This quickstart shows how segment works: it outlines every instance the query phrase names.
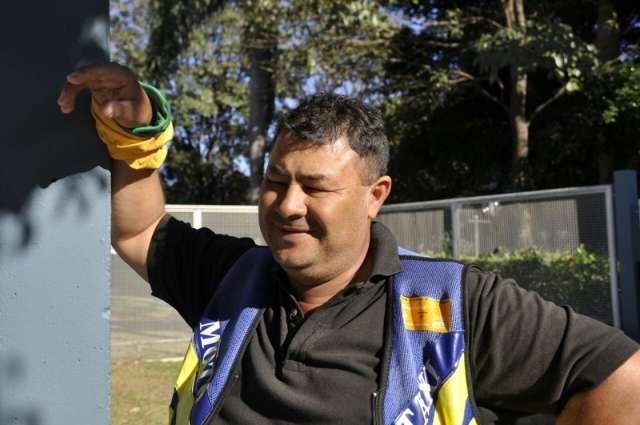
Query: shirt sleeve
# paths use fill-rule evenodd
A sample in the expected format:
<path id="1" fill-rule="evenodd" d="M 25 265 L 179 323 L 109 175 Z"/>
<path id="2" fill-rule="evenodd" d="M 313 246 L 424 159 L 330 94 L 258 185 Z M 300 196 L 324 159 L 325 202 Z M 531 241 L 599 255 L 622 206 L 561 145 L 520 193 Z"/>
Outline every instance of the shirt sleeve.
<path id="1" fill-rule="evenodd" d="M 195 229 L 188 224 L 166 215 L 156 227 L 149 248 L 147 259 L 148 273 L 152 294 L 172 305 L 192 328 L 197 324 L 203 312 L 223 277 L 237 259 L 256 244 L 249 238 L 240 238 L 218 234 L 206 228 Z"/>
<path id="2" fill-rule="evenodd" d="M 520 288 L 512 279 L 502 279 L 493 273 L 485 272 L 470 265 L 466 270 L 465 283 L 467 334 L 471 374 L 474 394 L 478 406 L 496 412 L 531 413 L 557 413 L 572 394 L 594 388 L 638 350 L 638 344 L 617 329 L 578 313 L 566 306 L 558 306 L 543 299 L 535 293 Z"/>

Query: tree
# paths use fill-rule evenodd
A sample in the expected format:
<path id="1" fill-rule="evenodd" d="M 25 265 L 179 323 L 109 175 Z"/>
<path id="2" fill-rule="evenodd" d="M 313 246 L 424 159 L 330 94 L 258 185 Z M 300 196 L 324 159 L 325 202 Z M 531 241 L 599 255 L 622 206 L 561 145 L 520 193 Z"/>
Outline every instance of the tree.
<path id="1" fill-rule="evenodd" d="M 249 64 L 249 77 L 250 81 L 249 96 L 249 107 L 250 111 L 249 124 L 249 153 L 251 186 L 250 191 L 250 199 L 252 203 L 257 203 L 259 196 L 258 192 L 263 176 L 265 156 L 268 136 L 267 131 L 273 119 L 275 104 L 275 76 L 277 65 L 277 50 L 278 46 L 277 27 L 272 9 L 274 5 L 269 2 L 259 2 L 254 8 L 245 9 L 244 13 L 249 14 L 256 19 L 250 19 L 244 29 L 244 36 Z"/>
<path id="2" fill-rule="evenodd" d="M 529 177 L 529 136 L 531 124 L 547 108 L 565 94 L 579 89 L 584 79 L 593 72 L 598 63 L 594 47 L 578 38 L 569 26 L 552 17 L 525 10 L 525 0 L 503 0 L 498 1 L 454 2 L 419 2 L 419 7 L 411 6 L 402 9 L 411 19 L 421 24 L 399 34 L 395 44 L 396 62 L 410 63 L 410 56 L 419 45 L 427 51 L 420 58 L 430 56 L 424 63 L 407 68 L 423 67 L 419 73 L 422 77 L 422 89 L 437 92 L 430 97 L 447 97 L 469 85 L 498 106 L 510 123 L 512 141 L 509 186 L 512 190 L 532 187 Z M 539 79 L 542 75 L 556 86 L 553 92 L 543 98 L 531 95 L 531 78 Z M 410 74 L 400 77 L 404 80 L 414 80 Z"/>
<path id="3" fill-rule="evenodd" d="M 364 34 L 372 31 L 377 34 L 389 24 L 373 1 L 353 0 L 337 4 L 328 0 L 314 1 L 242 0 L 234 1 L 194 0 L 179 2 L 152 0 L 148 14 L 152 17 L 151 34 L 145 54 L 144 75 L 167 90 L 176 106 L 176 117 L 182 128 L 177 134 L 177 142 L 204 144 L 203 155 L 207 158 L 224 142 L 244 149 L 242 153 L 250 172 L 249 201 L 256 202 L 269 140 L 269 130 L 273 124 L 276 100 L 282 104 L 291 104 L 290 99 L 300 97 L 312 79 L 318 83 L 317 89 L 332 90 L 347 81 L 350 87 L 363 88 L 362 79 L 357 78 L 359 72 L 376 70 L 370 64 L 356 62 L 373 49 L 381 45 L 380 40 L 370 43 Z M 213 137 L 209 135 L 221 119 L 235 124 L 234 132 L 230 135 L 227 128 Z M 173 180 L 180 180 L 180 171 L 174 167 Z"/>
<path id="4" fill-rule="evenodd" d="M 151 81 L 164 88 L 172 104 L 176 127 L 174 139 L 170 147 L 171 153 L 161 171 L 168 201 L 173 203 L 236 204 L 245 202 L 249 185 L 247 176 L 240 172 L 236 159 L 247 147 L 242 141 L 244 137 L 244 128 L 237 116 L 242 113 L 243 105 L 238 99 L 244 89 L 243 77 L 238 71 L 238 56 L 231 52 L 223 44 L 215 53 L 203 48 L 209 42 L 221 44 L 221 36 L 208 38 L 206 33 L 198 32 L 183 34 L 149 30 L 151 17 L 161 15 L 185 25 L 192 25 L 193 21 L 168 7 L 163 9 L 164 4 L 141 1 L 112 1 L 111 6 L 111 18 L 112 60 L 126 64 L 136 71 L 141 79 Z M 220 5 L 214 2 L 195 4 L 181 2 L 174 7 L 193 7 L 193 13 L 210 13 Z M 189 58 L 187 62 L 175 52 L 177 36 L 188 40 L 188 45 L 184 50 Z M 233 17 L 227 14 L 216 18 L 232 30 Z M 167 48 L 159 51 L 150 48 L 149 39 L 153 37 Z M 176 55 L 173 61 L 159 61 L 157 55 L 172 52 Z"/>
<path id="5" fill-rule="evenodd" d="M 604 64 L 602 73 L 606 74 L 620 62 L 622 51 L 621 43 L 622 39 L 621 34 L 621 24 L 616 4 L 611 0 L 598 0 L 598 13 L 596 25 L 596 30 L 595 43 L 597 47 L 600 62 Z M 611 180 L 614 162 L 614 153 L 607 141 L 607 129 L 602 127 L 597 132 L 597 142 L 599 150 L 598 159 L 599 183 L 607 183 Z"/>
<path id="6" fill-rule="evenodd" d="M 250 179 L 233 187 L 248 187 L 246 196 L 234 201 L 255 200 L 276 117 L 294 105 L 303 93 L 330 91 L 359 95 L 384 109 L 393 150 L 394 201 L 417 200 L 520 189 L 596 183 L 610 168 L 634 164 L 638 155 L 633 128 L 638 111 L 634 107 L 638 30 L 638 7 L 614 0 L 581 0 L 525 2 L 521 0 L 392 0 L 385 2 L 312 0 L 189 0 L 182 2 L 155 0 L 146 8 L 141 0 L 115 2 L 114 29 L 115 52 L 140 68 L 142 77 L 160 84 L 170 97 L 178 125 L 174 151 L 193 160 L 170 163 L 163 171 L 167 185 L 188 193 L 180 179 L 206 187 L 207 178 L 188 178 L 187 173 L 211 172 L 214 176 L 240 179 L 249 171 Z M 199 154 L 204 165 L 189 168 Z M 218 193 L 209 202 L 221 201 Z"/>

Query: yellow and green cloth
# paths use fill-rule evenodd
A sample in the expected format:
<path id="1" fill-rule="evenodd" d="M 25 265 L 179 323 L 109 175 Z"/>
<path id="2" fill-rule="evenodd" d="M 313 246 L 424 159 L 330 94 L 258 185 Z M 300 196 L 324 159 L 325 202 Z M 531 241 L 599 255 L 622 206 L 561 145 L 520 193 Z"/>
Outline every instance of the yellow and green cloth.
<path id="1" fill-rule="evenodd" d="M 106 145 L 112 158 L 126 162 L 132 169 L 156 169 L 160 167 L 167 155 L 167 143 L 173 138 L 173 129 L 169 104 L 161 93 L 151 85 L 140 83 L 150 99 L 154 108 L 154 119 L 152 124 L 131 129 L 124 128 L 114 121 L 99 114 L 99 107 L 96 101 L 92 98 L 91 111 L 96 123 L 96 129 L 99 137 Z"/>

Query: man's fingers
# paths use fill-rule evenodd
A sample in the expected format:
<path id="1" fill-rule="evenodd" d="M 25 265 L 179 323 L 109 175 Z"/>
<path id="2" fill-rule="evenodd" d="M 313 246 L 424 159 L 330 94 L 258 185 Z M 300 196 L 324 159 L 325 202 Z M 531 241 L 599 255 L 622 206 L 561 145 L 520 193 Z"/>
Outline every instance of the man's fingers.
<path id="1" fill-rule="evenodd" d="M 115 100 L 119 100 L 116 93 L 116 90 L 107 88 L 99 87 L 90 87 L 93 98 L 94 97 L 98 104 L 102 104 L 109 101 Z"/>
<path id="2" fill-rule="evenodd" d="M 91 85 L 109 86 L 118 85 L 123 85 L 126 81 L 135 80 L 135 75 L 127 68 L 117 64 L 110 63 L 108 64 L 101 64 L 91 65 L 80 68 L 67 76 L 67 81 L 71 83 L 80 85 L 84 84 Z"/>
<path id="3" fill-rule="evenodd" d="M 131 70 L 121 65 L 111 63 L 107 64 L 92 65 L 81 68 L 67 76 L 67 81 L 62 90 L 58 103 L 62 112 L 69 113 L 73 110 L 77 95 L 83 88 L 88 88 L 99 107 L 99 113 L 103 116 L 114 120 L 124 127 L 134 127 L 148 124 L 152 119 L 153 112 L 151 104 L 146 94 L 139 84 L 135 75 Z"/>
<path id="4" fill-rule="evenodd" d="M 73 84 L 66 82 L 63 87 L 60 95 L 57 102 L 60 107 L 61 111 L 65 113 L 69 113 L 73 111 L 75 106 L 75 101 L 77 96 L 79 92 L 83 90 L 86 87 L 83 85 L 79 85 Z"/>

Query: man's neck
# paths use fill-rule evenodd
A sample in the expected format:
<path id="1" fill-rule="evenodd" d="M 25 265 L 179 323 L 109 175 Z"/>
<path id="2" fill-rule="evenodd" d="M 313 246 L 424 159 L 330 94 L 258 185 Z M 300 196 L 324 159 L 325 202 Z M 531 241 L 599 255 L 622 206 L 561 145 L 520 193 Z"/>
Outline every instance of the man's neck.
<path id="1" fill-rule="evenodd" d="M 306 281 L 304 276 L 301 276 L 294 273 L 287 273 L 289 279 L 295 296 L 303 313 L 307 313 L 311 312 L 332 298 L 352 282 L 359 282 L 367 280 L 370 275 L 373 266 L 373 262 L 369 250 L 365 250 L 362 256 L 355 261 L 353 266 L 341 273 L 324 280 L 319 283 L 314 282 L 310 284 Z"/>

